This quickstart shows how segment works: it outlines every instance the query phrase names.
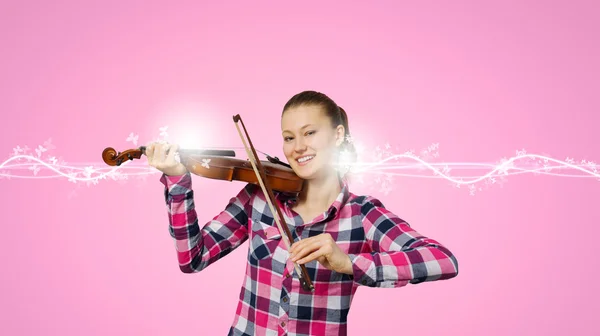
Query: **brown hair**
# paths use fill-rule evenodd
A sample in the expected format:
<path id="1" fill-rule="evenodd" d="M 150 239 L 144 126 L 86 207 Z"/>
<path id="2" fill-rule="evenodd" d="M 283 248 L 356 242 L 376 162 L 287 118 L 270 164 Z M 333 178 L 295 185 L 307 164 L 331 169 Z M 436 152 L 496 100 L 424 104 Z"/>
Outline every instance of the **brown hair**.
<path id="1" fill-rule="evenodd" d="M 288 108 L 291 108 L 303 105 L 316 105 L 322 107 L 325 113 L 330 119 L 334 128 L 341 124 L 345 130 L 345 135 L 342 143 L 339 149 L 349 151 L 353 160 L 356 158 L 356 151 L 350 137 L 350 134 L 347 115 L 344 109 L 338 106 L 333 100 L 323 93 L 314 91 L 303 91 L 293 96 L 285 105 L 282 112 L 282 116 Z"/>

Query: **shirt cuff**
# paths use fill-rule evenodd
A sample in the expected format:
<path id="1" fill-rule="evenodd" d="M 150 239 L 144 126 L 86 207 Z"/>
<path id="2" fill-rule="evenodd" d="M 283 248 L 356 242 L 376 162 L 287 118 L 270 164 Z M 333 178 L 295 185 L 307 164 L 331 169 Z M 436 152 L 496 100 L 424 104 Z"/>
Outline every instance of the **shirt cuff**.
<path id="1" fill-rule="evenodd" d="M 160 182 L 165 186 L 165 194 L 172 196 L 187 195 L 192 188 L 192 179 L 191 174 L 189 171 L 182 175 L 172 176 L 167 175 L 163 173 L 160 178 Z"/>
<path id="2" fill-rule="evenodd" d="M 349 254 L 352 265 L 353 274 L 351 276 L 355 284 L 370 287 L 394 288 L 401 287 L 407 284 L 409 281 L 400 281 L 397 279 L 385 279 L 383 273 L 383 268 L 376 263 L 374 256 L 375 253 L 363 253 L 361 254 Z"/>
<path id="3" fill-rule="evenodd" d="M 361 255 L 349 254 L 350 259 L 352 264 L 352 277 L 355 283 L 366 286 L 373 286 L 376 282 L 376 273 L 375 266 L 373 261 L 367 259 Z"/>

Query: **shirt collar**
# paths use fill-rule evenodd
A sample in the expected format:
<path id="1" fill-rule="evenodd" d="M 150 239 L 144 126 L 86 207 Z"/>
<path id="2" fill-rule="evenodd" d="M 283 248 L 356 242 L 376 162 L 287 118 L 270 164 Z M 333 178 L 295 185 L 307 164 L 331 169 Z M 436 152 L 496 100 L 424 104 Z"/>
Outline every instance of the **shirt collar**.
<path id="1" fill-rule="evenodd" d="M 348 181 L 345 179 L 341 179 L 340 182 L 341 187 L 342 187 L 340 192 L 325 214 L 325 217 L 328 219 L 334 217 L 346 203 L 350 196 Z M 290 207 L 294 205 L 297 201 L 297 194 L 291 193 L 278 193 L 277 197 L 281 203 L 286 205 Z"/>

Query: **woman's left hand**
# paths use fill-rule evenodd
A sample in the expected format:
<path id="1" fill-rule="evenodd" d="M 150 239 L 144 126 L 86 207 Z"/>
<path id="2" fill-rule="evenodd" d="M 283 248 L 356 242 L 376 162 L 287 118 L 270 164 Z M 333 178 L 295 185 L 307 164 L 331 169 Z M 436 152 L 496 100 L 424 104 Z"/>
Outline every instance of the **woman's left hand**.
<path id="1" fill-rule="evenodd" d="M 333 239 L 331 235 L 327 233 L 323 233 L 312 237 L 306 238 L 292 244 L 289 251 L 291 260 L 300 264 L 304 264 L 311 261 L 316 260 L 327 269 L 340 273 L 353 274 L 352 265 L 350 258 L 347 254 L 343 252 Z"/>

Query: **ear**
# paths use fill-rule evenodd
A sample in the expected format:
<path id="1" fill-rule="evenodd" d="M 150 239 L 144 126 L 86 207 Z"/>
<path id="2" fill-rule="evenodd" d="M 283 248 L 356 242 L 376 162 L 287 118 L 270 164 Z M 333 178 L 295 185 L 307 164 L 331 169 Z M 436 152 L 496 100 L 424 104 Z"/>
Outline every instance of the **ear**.
<path id="1" fill-rule="evenodd" d="M 340 145 L 344 142 L 345 136 L 345 129 L 343 125 L 338 125 L 336 129 L 336 146 L 342 146 Z"/>

